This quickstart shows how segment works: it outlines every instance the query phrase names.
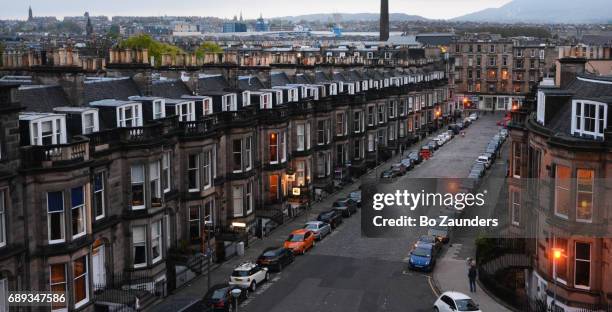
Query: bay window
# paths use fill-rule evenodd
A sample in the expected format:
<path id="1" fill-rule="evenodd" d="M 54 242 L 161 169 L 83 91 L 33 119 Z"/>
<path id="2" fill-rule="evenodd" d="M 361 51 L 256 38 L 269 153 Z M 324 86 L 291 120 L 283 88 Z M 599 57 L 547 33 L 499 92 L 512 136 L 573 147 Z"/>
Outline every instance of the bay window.
<path id="1" fill-rule="evenodd" d="M 64 203 L 63 192 L 59 191 L 57 192 L 51 192 L 47 193 L 47 206 L 48 216 L 47 220 L 48 224 L 48 236 L 49 244 L 61 243 L 65 241 L 65 237 L 64 235 L 65 231 L 64 218 Z"/>
<path id="2" fill-rule="evenodd" d="M 66 133 L 65 119 L 64 115 L 53 115 L 53 116 L 32 120 L 30 122 L 30 129 L 31 145 L 46 145 L 63 144 L 67 142 Z M 30 117 L 25 115 L 24 117 L 20 116 L 21 119 Z"/>
<path id="3" fill-rule="evenodd" d="M 63 263 L 59 264 L 53 264 L 49 266 L 50 276 L 50 290 L 55 293 L 62 294 L 66 295 L 67 287 L 66 264 Z M 67 311 L 67 300 L 63 302 L 53 302 L 51 306 L 52 311 Z"/>
<path id="4" fill-rule="evenodd" d="M 576 216 L 576 220 L 583 222 L 591 222 L 592 220 L 593 197 L 594 179 L 594 170 L 588 169 L 578 169 L 577 172 Z"/>
<path id="5" fill-rule="evenodd" d="M 131 204 L 133 210 L 141 209 L 145 209 L 145 172 L 144 165 L 140 164 L 131 166 Z"/>
<path id="6" fill-rule="evenodd" d="M 158 160 L 149 164 L 149 181 L 151 192 L 151 205 L 155 207 L 161 206 L 161 185 L 160 168 L 160 164 Z"/>
<path id="7" fill-rule="evenodd" d="M 304 151 L 305 147 L 305 124 L 296 124 L 297 145 L 297 151 Z"/>
<path id="8" fill-rule="evenodd" d="M 165 117 L 165 106 L 163 102 L 163 100 L 157 100 L 153 101 L 153 119 L 160 119 Z"/>
<path id="9" fill-rule="evenodd" d="M 234 185 L 233 188 L 232 192 L 233 206 L 233 216 L 236 217 L 240 217 L 244 215 L 244 206 L 243 208 L 244 200 L 244 186 L 242 185 Z"/>
<path id="10" fill-rule="evenodd" d="M 368 117 L 367 115 L 368 121 L 367 120 L 368 126 L 373 126 L 374 124 L 374 118 L 375 120 L 374 111 L 374 107 L 372 106 L 368 106 L 367 111 Z"/>
<path id="11" fill-rule="evenodd" d="M 336 113 L 336 136 L 341 136 L 346 135 L 348 130 L 347 127 L 347 122 L 345 116 L 347 115 L 343 112 L 338 112 L 340 113 Z"/>
<path id="12" fill-rule="evenodd" d="M 251 169 L 252 167 L 252 136 L 249 136 L 244 139 L 245 141 L 245 152 L 244 156 L 245 162 L 245 170 L 247 171 Z"/>
<path id="13" fill-rule="evenodd" d="M 105 214 L 105 171 L 101 171 L 94 174 L 93 185 L 93 199 L 94 215 L 96 220 L 104 218 Z"/>
<path id="14" fill-rule="evenodd" d="M 269 178 L 269 190 L 268 197 L 269 201 L 273 203 L 280 199 L 280 195 L 279 186 L 280 186 L 279 179 L 279 175 L 270 175 Z"/>
<path id="15" fill-rule="evenodd" d="M 234 173 L 236 173 L 251 170 L 252 168 L 252 136 L 248 136 L 240 139 L 234 139 L 232 142 L 232 151 L 233 155 L 232 159 L 233 161 L 232 168 Z"/>
<path id="16" fill-rule="evenodd" d="M 73 238 L 77 238 L 85 235 L 86 231 L 86 218 L 84 200 L 84 196 L 83 187 L 77 187 L 71 189 L 71 205 L 72 227 L 72 232 Z"/>
<path id="17" fill-rule="evenodd" d="M 279 157 L 278 153 L 279 155 L 278 140 L 279 140 L 277 132 L 271 132 L 269 135 L 269 155 L 270 163 L 274 164 L 278 163 Z"/>
<path id="18" fill-rule="evenodd" d="M 147 263 L 147 255 L 146 232 L 146 226 L 133 226 L 132 228 L 133 264 L 134 268 L 146 267 Z"/>
<path id="19" fill-rule="evenodd" d="M 189 154 L 188 157 L 188 162 L 187 166 L 188 174 L 188 192 L 195 192 L 199 191 L 200 176 L 199 169 L 199 154 Z"/>
<path id="20" fill-rule="evenodd" d="M 305 161 L 301 160 L 300 161 L 296 161 L 296 177 L 297 185 L 300 186 L 304 186 L 305 184 Z"/>
<path id="21" fill-rule="evenodd" d="M 571 173 L 569 167 L 560 165 L 556 165 L 555 174 L 555 213 L 556 215 L 567 219 L 569 214 L 570 198 Z"/>
<path id="22" fill-rule="evenodd" d="M 361 128 L 362 123 L 361 122 L 361 112 L 354 112 L 353 115 L 354 116 L 353 121 L 353 129 L 354 133 L 358 133 L 362 131 Z"/>
<path id="23" fill-rule="evenodd" d="M 75 308 L 77 308 L 81 306 L 89 301 L 89 288 L 87 260 L 87 256 L 83 256 L 73 261 L 73 276 L 74 280 L 73 284 Z"/>
<path id="24" fill-rule="evenodd" d="M 512 192 L 511 190 L 511 216 L 512 224 L 517 226 L 520 224 L 521 216 L 521 203 L 520 192 L 518 191 L 513 190 Z"/>
<path id="25" fill-rule="evenodd" d="M 252 212 L 253 208 L 253 196 L 252 191 L 253 193 L 252 186 L 252 182 L 250 181 L 246 183 L 246 188 L 245 205 L 245 209 L 247 214 L 249 214 Z"/>
<path id="26" fill-rule="evenodd" d="M 586 289 L 590 289 L 590 279 L 591 257 L 591 246 L 589 243 L 577 242 L 575 244 L 575 274 L 574 283 L 576 288 Z"/>
<path id="27" fill-rule="evenodd" d="M 98 116 L 97 112 L 91 112 L 89 113 L 83 113 L 82 116 L 82 133 L 85 134 L 90 134 L 98 131 Z"/>
<path id="28" fill-rule="evenodd" d="M 204 222 L 205 226 L 214 226 L 214 203 L 215 205 L 214 199 L 211 199 L 204 204 Z"/>
<path id="29" fill-rule="evenodd" d="M 517 142 L 513 142 L 513 152 L 512 156 L 513 166 L 512 164 L 513 170 L 513 177 L 516 178 L 520 178 L 521 176 L 521 156 L 522 158 L 521 144 Z"/>
<path id="30" fill-rule="evenodd" d="M 165 151 L 162 156 L 162 186 L 165 194 L 171 190 L 171 152 L 169 151 Z"/>
<path id="31" fill-rule="evenodd" d="M 567 267 L 568 241 L 566 238 L 554 237 L 554 247 L 562 251 L 560 259 L 556 259 L 556 274 L 555 279 L 564 284 L 568 283 L 567 282 Z"/>
<path id="32" fill-rule="evenodd" d="M 212 173 L 213 160 L 212 157 L 212 150 L 206 150 L 203 154 L 203 162 L 202 160 L 203 167 L 204 189 L 209 189 L 212 185 L 212 178 L 213 180 Z"/>
<path id="33" fill-rule="evenodd" d="M 378 123 L 380 124 L 385 122 L 385 117 L 384 112 L 385 110 L 383 105 L 379 105 L 378 108 Z"/>
<path id="34" fill-rule="evenodd" d="M 151 247 L 152 259 L 152 263 L 155 263 L 162 259 L 162 221 L 158 220 L 152 224 L 151 231 Z"/>

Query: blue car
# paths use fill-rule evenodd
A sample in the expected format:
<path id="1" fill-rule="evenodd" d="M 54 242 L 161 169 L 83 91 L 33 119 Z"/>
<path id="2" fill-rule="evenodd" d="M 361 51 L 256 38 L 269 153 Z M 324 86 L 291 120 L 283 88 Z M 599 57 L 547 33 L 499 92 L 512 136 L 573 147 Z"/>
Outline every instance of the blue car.
<path id="1" fill-rule="evenodd" d="M 409 269 L 414 270 L 419 270 L 429 272 L 433 271 L 435 264 L 435 250 L 432 244 L 423 244 L 418 247 L 414 248 L 411 252 L 409 258 Z"/>

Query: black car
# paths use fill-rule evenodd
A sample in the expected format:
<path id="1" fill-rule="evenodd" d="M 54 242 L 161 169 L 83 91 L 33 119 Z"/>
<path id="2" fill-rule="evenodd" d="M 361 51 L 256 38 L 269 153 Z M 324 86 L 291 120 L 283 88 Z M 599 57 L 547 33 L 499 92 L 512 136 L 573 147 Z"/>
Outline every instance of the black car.
<path id="1" fill-rule="evenodd" d="M 431 150 L 437 150 L 439 147 L 438 143 L 434 141 L 429 141 L 427 145 L 430 149 Z"/>
<path id="2" fill-rule="evenodd" d="M 352 200 L 357 204 L 357 208 L 361 208 L 361 191 L 359 190 L 355 190 L 351 192 L 350 192 L 347 198 L 351 199 Z"/>
<path id="3" fill-rule="evenodd" d="M 414 151 L 415 152 L 411 152 L 408 156 L 409 160 L 410 158 L 414 164 L 418 164 L 422 162 L 423 160 L 422 156 L 418 152 Z"/>
<path id="4" fill-rule="evenodd" d="M 338 200 L 333 203 L 332 208 L 337 211 L 341 213 L 342 217 L 349 217 L 353 214 L 357 212 L 357 206 L 356 202 L 351 199 L 347 198 L 347 199 Z"/>
<path id="5" fill-rule="evenodd" d="M 335 228 L 341 224 L 343 220 L 342 215 L 337 211 L 333 209 L 326 211 L 320 213 L 317 218 L 317 221 L 321 221 L 330 224 L 332 228 Z"/>
<path id="6" fill-rule="evenodd" d="M 260 266 L 264 266 L 271 270 L 274 270 L 280 272 L 282 268 L 288 265 L 294 261 L 295 257 L 292 250 L 281 247 L 269 247 L 264 250 L 262 254 L 258 257 L 257 262 Z"/>
<path id="7" fill-rule="evenodd" d="M 231 291 L 237 288 L 242 290 L 241 294 L 238 298 L 238 305 L 242 302 L 247 299 L 249 294 L 247 289 L 243 289 L 237 286 L 231 286 L 228 284 L 218 284 L 212 286 L 208 291 L 204 297 L 203 302 L 209 310 L 207 311 L 222 312 L 226 312 L 233 311 L 235 303 L 235 298 L 234 300 L 231 294 Z"/>

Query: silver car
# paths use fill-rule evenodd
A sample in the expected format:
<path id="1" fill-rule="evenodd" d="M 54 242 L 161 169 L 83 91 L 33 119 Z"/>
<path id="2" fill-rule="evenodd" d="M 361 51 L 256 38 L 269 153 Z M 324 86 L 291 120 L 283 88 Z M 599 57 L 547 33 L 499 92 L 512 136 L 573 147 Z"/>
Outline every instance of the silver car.
<path id="1" fill-rule="evenodd" d="M 320 240 L 332 232 L 332 230 L 331 226 L 327 223 L 320 221 L 310 221 L 305 224 L 304 228 L 309 230 L 313 232 L 316 240 Z"/>

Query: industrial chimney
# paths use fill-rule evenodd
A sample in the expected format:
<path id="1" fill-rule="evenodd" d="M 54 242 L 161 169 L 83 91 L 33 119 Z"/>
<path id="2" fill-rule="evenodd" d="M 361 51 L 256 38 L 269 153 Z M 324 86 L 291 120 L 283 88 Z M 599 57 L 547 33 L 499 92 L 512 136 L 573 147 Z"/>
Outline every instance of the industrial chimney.
<path id="1" fill-rule="evenodd" d="M 380 24 L 380 41 L 387 41 L 389 38 L 389 7 L 388 0 L 381 0 Z"/>

